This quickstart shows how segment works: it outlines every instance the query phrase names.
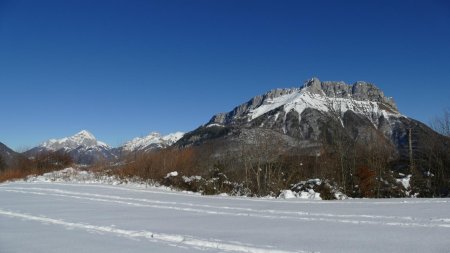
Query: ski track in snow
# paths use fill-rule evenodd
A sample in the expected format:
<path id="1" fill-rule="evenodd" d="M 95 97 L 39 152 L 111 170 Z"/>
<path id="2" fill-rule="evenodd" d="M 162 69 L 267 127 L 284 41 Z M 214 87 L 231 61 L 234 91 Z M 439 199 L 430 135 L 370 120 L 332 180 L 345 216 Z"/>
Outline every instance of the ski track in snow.
<path id="1" fill-rule="evenodd" d="M 307 251 L 288 251 L 272 249 L 267 249 L 251 246 L 247 246 L 242 243 L 237 243 L 225 242 L 218 240 L 194 238 L 175 234 L 163 234 L 146 231 L 137 231 L 121 229 L 109 226 L 97 226 L 88 224 L 69 222 L 61 220 L 13 212 L 0 209 L 0 215 L 32 221 L 37 221 L 43 223 L 63 226 L 68 228 L 72 228 L 103 233 L 111 233 L 119 236 L 123 236 L 131 238 L 143 238 L 173 246 L 177 246 L 181 245 L 193 247 L 214 249 L 228 251 L 255 253 L 302 253 Z"/>
<path id="2" fill-rule="evenodd" d="M 4 191 L 23 193 L 42 195 L 42 194 L 49 195 L 44 193 L 28 191 L 33 190 L 48 192 L 54 192 L 53 196 L 66 197 L 85 196 L 97 198 L 84 198 L 89 200 L 109 202 L 107 199 L 126 201 L 135 201 L 147 203 L 172 205 L 176 205 L 193 207 L 230 210 L 242 211 L 256 213 L 281 214 L 299 216 L 320 216 L 327 217 L 350 218 L 386 219 L 404 220 L 411 221 L 418 220 L 412 217 L 372 215 L 344 214 L 316 213 L 296 211 L 269 210 L 258 210 L 250 208 L 235 207 L 215 205 L 209 205 L 189 203 L 182 202 L 164 201 L 152 200 L 144 198 L 136 198 L 122 197 L 113 195 L 95 194 L 64 190 L 33 187 L 29 187 L 25 188 L 21 187 L 10 187 L 3 189 L 0 186 L 0 190 L 6 190 Z M 203 211 L 200 209 L 193 209 L 179 208 L 175 210 L 199 212 Z M 143 204 L 128 202 L 115 202 L 129 205 L 144 206 Z M 440 218 L 431 221 L 442 222 L 450 222 L 450 219 Z M 222 212 L 206 212 L 204 213 L 213 214 L 229 214 Z M 171 209 L 174 207 L 168 206 L 159 206 L 157 207 Z M 235 215 L 246 215 L 239 213 Z M 153 205 L 148 207 L 154 207 Z"/>
<path id="3" fill-rule="evenodd" d="M 0 190 L 8 192 L 37 195 L 49 196 L 78 199 L 115 204 L 129 205 L 130 206 L 173 210 L 177 211 L 199 213 L 211 215 L 217 215 L 240 216 L 267 219 L 290 219 L 294 221 L 325 222 L 329 222 L 371 225 L 380 225 L 406 227 L 433 227 L 450 228 L 450 224 L 442 224 L 450 221 L 450 219 L 444 218 L 423 221 L 410 217 L 392 216 L 370 215 L 359 215 L 345 214 L 345 215 L 325 213 L 314 213 L 274 210 L 259 210 L 248 208 L 244 208 L 224 206 L 216 206 L 177 202 L 156 201 L 139 198 L 128 198 L 112 195 L 94 194 L 54 189 L 39 188 L 33 187 L 28 188 L 18 187 L 0 187 Z M 360 218 L 372 219 L 403 220 L 403 222 L 391 221 L 360 220 Z M 235 210 L 240 212 L 231 212 L 216 210 L 213 209 Z M 140 202 L 154 203 L 152 204 L 138 203 Z M 193 206 L 191 207 L 182 207 L 184 206 Z M 39 190 L 37 191 L 29 191 L 31 190 Z"/>
<path id="4" fill-rule="evenodd" d="M 51 244 L 52 240 L 68 238 L 75 233 L 76 239 L 91 233 L 97 234 L 93 240 L 114 241 L 119 247 L 116 252 L 125 251 L 124 244 L 131 248 L 132 252 L 148 252 L 147 246 L 157 252 L 178 252 L 182 250 L 189 252 L 254 252 L 258 253 L 285 252 L 386 252 L 393 248 L 400 252 L 448 252 L 450 244 L 446 239 L 450 233 L 450 199 L 413 199 L 318 201 L 291 199 L 287 200 L 218 196 L 207 196 L 152 187 L 148 188 L 120 185 L 116 186 L 87 183 L 39 182 L 13 182 L 0 184 L 0 252 L 27 252 L 19 246 L 24 243 L 14 236 L 30 231 L 45 231 L 44 245 Z M 96 246 L 87 235 L 82 250 L 93 250 Z M 32 241 L 35 235 L 31 233 L 30 245 L 41 244 L 41 241 Z M 79 252 L 69 246 L 66 252 Z M 59 243 L 59 249 L 66 250 L 64 243 Z M 40 247 L 37 252 L 47 252 Z M 98 252 L 111 252 L 102 249 Z M 108 239 L 117 237 L 126 239 Z M 16 231 L 9 233 L 10 228 Z"/>
<path id="5" fill-rule="evenodd" d="M 450 200 L 446 199 L 422 199 L 418 200 L 412 199 L 403 199 L 400 201 L 384 201 L 377 199 L 372 199 L 372 202 L 354 201 L 343 201 L 339 200 L 333 201 L 319 201 L 315 200 L 311 201 L 305 200 L 293 200 L 287 202 L 283 200 L 258 198 L 244 197 L 234 197 L 230 198 L 216 195 L 201 195 L 196 193 L 171 191 L 158 189 L 156 190 L 152 190 L 153 186 L 149 186 L 149 188 L 144 188 L 140 189 L 116 186 L 94 184 L 86 183 L 88 184 L 80 183 L 67 183 L 53 182 L 49 183 L 45 182 L 32 182 L 31 184 L 38 185 L 40 184 L 45 185 L 66 185 L 85 188 L 85 187 L 102 188 L 114 190 L 146 193 L 151 194 L 172 195 L 181 196 L 189 198 L 199 198 L 206 199 L 204 198 L 219 199 L 226 199 L 230 201 L 259 202 L 265 202 L 270 203 L 277 202 L 283 202 L 283 204 L 292 204 L 296 205 L 301 204 L 336 205 L 352 205 L 356 204 L 375 205 L 396 205 L 413 204 L 436 203 L 450 203 Z M 16 182 L 15 184 L 31 185 L 28 183 Z M 7 186 L 8 185 L 0 185 L 0 188 Z"/>

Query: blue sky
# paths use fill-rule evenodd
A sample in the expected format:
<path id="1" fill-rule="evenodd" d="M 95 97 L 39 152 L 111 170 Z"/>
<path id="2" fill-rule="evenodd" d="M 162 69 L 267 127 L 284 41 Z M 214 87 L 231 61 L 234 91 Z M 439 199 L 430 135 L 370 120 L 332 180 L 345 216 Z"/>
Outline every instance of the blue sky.
<path id="1" fill-rule="evenodd" d="M 208 121 L 213 114 L 229 110 L 254 96 L 274 88 L 299 86 L 308 78 L 316 76 L 323 80 L 340 80 L 350 83 L 361 80 L 374 83 L 395 99 L 402 113 L 427 123 L 445 108 L 450 106 L 450 3 L 446 1 L 224 1 L 118 1 L 68 0 L 42 1 L 0 0 L 0 141 L 17 150 L 29 148 L 47 139 L 71 135 L 83 129 L 89 130 L 99 139 L 116 146 L 136 136 L 145 135 L 152 131 L 166 133 L 191 130 Z"/>

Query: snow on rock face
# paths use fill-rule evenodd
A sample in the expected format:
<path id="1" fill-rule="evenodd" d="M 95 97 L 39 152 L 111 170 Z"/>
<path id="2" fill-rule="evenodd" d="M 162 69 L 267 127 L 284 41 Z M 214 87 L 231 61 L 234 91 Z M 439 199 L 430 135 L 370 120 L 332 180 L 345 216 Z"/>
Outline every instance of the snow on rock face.
<path id="1" fill-rule="evenodd" d="M 352 85 L 345 84 L 344 82 L 322 82 L 316 78 L 312 78 L 304 84 L 301 88 L 281 89 L 275 89 L 263 95 L 255 97 L 248 102 L 237 107 L 232 111 L 228 113 L 221 113 L 214 116 L 208 124 L 227 124 L 240 119 L 245 119 L 249 122 L 275 109 L 282 108 L 286 114 L 293 110 L 300 115 L 307 108 L 315 109 L 324 112 L 330 112 L 342 116 L 346 111 L 350 110 L 358 114 L 363 115 L 376 125 L 378 119 L 382 116 L 387 119 L 390 117 L 398 117 L 402 116 L 399 112 L 392 98 L 385 97 L 382 91 L 372 84 L 360 81 Z"/>
<path id="2" fill-rule="evenodd" d="M 68 150 L 72 150 L 80 147 L 87 148 L 94 148 L 96 147 L 109 149 L 109 146 L 101 141 L 97 141 L 94 135 L 89 132 L 85 130 L 83 130 L 78 133 L 70 137 L 66 137 L 61 139 L 51 139 L 41 144 L 40 147 L 50 150 L 54 151 L 62 149 Z"/>
<path id="3" fill-rule="evenodd" d="M 379 91 L 380 98 L 374 98 L 368 95 L 362 95 L 367 88 L 358 88 L 356 87 L 368 86 L 377 89 L 368 84 L 359 82 L 352 86 L 347 85 L 343 83 L 334 83 L 328 82 L 320 83 L 317 79 L 313 79 L 302 88 L 298 89 L 292 89 L 289 93 L 274 97 L 268 97 L 257 107 L 249 110 L 249 121 L 255 119 L 264 114 L 280 107 L 287 113 L 293 110 L 300 115 L 305 109 L 310 108 L 325 112 L 331 112 L 342 116 L 348 110 L 366 116 L 371 122 L 376 123 L 380 116 L 387 118 L 390 116 L 402 116 L 396 110 L 395 105 Z M 330 87 L 334 88 L 333 92 L 329 92 Z M 379 104 L 384 103 L 384 108 Z"/>
<path id="4" fill-rule="evenodd" d="M 163 148 L 169 146 L 170 146 L 176 142 L 181 138 L 183 137 L 184 133 L 180 132 L 169 134 L 165 136 L 161 136 L 161 134 L 156 132 L 152 132 L 147 136 L 141 138 L 137 137 L 130 141 L 126 143 L 123 147 L 124 150 L 129 151 L 135 151 L 144 150 L 151 147 L 158 148 Z"/>
<path id="5" fill-rule="evenodd" d="M 176 133 L 172 133 L 162 137 L 162 139 L 171 145 L 176 142 L 183 137 L 185 133 L 181 132 L 174 132 Z"/>

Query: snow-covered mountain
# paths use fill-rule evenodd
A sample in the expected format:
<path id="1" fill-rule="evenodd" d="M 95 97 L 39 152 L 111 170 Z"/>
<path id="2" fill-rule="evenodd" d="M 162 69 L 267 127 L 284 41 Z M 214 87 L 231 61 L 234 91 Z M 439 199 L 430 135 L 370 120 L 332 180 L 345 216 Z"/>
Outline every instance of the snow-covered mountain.
<path id="1" fill-rule="evenodd" d="M 55 151 L 62 149 L 69 151 L 75 149 L 82 147 L 82 148 L 87 149 L 109 149 L 109 146 L 103 142 L 96 140 L 95 136 L 91 133 L 85 130 L 83 130 L 78 133 L 72 136 L 59 139 L 51 139 L 41 144 L 40 147 L 50 150 Z"/>
<path id="2" fill-rule="evenodd" d="M 178 132 L 170 134 L 163 136 L 159 133 L 153 132 L 148 135 L 144 137 L 137 137 L 130 141 L 126 143 L 121 147 L 123 151 L 127 152 L 142 151 L 165 148 L 171 146 L 181 138 L 183 137 L 184 133 Z"/>
<path id="3" fill-rule="evenodd" d="M 252 143 L 263 138 L 268 139 L 286 148 L 306 148 L 312 150 L 319 148 L 325 137 L 329 138 L 337 133 L 347 136 L 352 139 L 368 142 L 375 136 L 383 136 L 395 146 L 402 153 L 407 154 L 408 129 L 415 128 L 415 137 L 425 139 L 436 134 L 432 130 L 422 123 L 407 117 L 401 114 L 392 98 L 385 96 L 381 90 L 371 83 L 360 81 L 350 85 L 343 82 L 327 81 L 323 82 L 316 78 L 312 78 L 298 88 L 276 89 L 255 97 L 226 113 L 220 113 L 213 116 L 209 122 L 186 134 L 176 145 L 182 146 L 199 145 L 207 142 L 216 147 L 224 147 L 225 150 L 217 151 L 226 153 L 231 149 L 239 147 L 241 143 Z"/>
<path id="4" fill-rule="evenodd" d="M 392 98 L 385 97 L 381 90 L 372 84 L 360 81 L 352 85 L 348 85 L 343 82 L 322 82 L 316 78 L 312 78 L 304 84 L 301 88 L 281 89 L 275 89 L 261 96 L 257 96 L 248 102 L 237 107 L 232 111 L 228 113 L 221 113 L 214 116 L 208 124 L 222 125 L 239 124 L 246 122 L 250 122 L 270 114 L 272 121 L 285 124 L 289 113 L 294 113 L 299 116 L 298 119 L 301 123 L 301 114 L 307 109 L 317 110 L 321 112 L 336 114 L 341 118 L 348 111 L 352 111 L 357 114 L 367 118 L 376 126 L 379 122 L 380 117 L 388 118 L 402 116 L 398 111 L 397 107 Z"/>
<path id="5" fill-rule="evenodd" d="M 83 130 L 72 136 L 59 139 L 51 139 L 42 143 L 38 146 L 25 152 L 25 154 L 29 157 L 35 156 L 38 152 L 53 151 L 62 151 L 70 154 L 76 163 L 81 164 L 92 164 L 99 161 L 113 161 L 119 159 L 121 155 L 137 151 L 145 151 L 165 148 L 170 146 L 179 140 L 184 135 L 181 131 L 163 136 L 159 133 L 153 132 L 149 135 L 144 137 L 138 137 L 128 142 L 123 146 L 115 148 L 110 147 L 105 143 L 96 139 L 94 135 L 86 130 Z"/>
<path id="6" fill-rule="evenodd" d="M 59 139 L 51 139 L 30 150 L 24 153 L 28 156 L 33 156 L 37 153 L 47 151 L 61 151 L 69 153 L 72 157 L 76 163 L 83 164 L 91 164 L 98 161 L 103 160 L 110 160 L 118 158 L 114 153 L 113 149 L 103 142 L 97 140 L 93 134 L 85 130 L 83 130 L 78 133 L 72 136 Z"/>

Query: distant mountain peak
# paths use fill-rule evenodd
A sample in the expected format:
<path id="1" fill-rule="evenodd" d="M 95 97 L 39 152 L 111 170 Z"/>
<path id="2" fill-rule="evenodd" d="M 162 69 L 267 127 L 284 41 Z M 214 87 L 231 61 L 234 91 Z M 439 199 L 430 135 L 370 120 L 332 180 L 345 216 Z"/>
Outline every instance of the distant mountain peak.
<path id="1" fill-rule="evenodd" d="M 136 151 L 142 151 L 152 149 L 164 148 L 170 146 L 183 137 L 184 133 L 180 132 L 173 133 L 168 135 L 164 136 L 157 132 L 152 132 L 148 135 L 143 137 L 137 137 L 130 141 L 124 144 L 123 149 L 125 151 L 131 152 Z"/>
<path id="2" fill-rule="evenodd" d="M 149 132 L 151 133 L 147 136 L 157 137 L 160 137 L 162 135 L 158 132 Z"/>
<path id="3" fill-rule="evenodd" d="M 32 157 L 41 152 L 52 151 L 62 151 L 67 153 L 73 158 L 76 163 L 81 164 L 92 164 L 97 161 L 110 160 L 116 159 L 117 157 L 113 149 L 103 142 L 97 140 L 94 135 L 90 132 L 86 130 L 81 130 L 81 131 L 71 136 L 58 139 L 51 139 L 42 143 L 38 146 L 27 151 L 25 153 L 28 157 Z"/>
<path id="4" fill-rule="evenodd" d="M 51 139 L 41 144 L 40 146 L 46 149 L 55 151 L 61 149 L 70 150 L 75 149 L 81 147 L 86 148 L 99 147 L 106 148 L 110 147 L 106 144 L 96 140 L 95 136 L 87 130 L 83 130 L 71 136 L 58 139 Z"/>
<path id="5" fill-rule="evenodd" d="M 73 136 L 73 137 L 81 139 L 87 139 L 96 140 L 95 136 L 93 134 L 86 130 L 81 130 L 81 131 L 74 135 Z"/>
<path id="6" fill-rule="evenodd" d="M 26 151 L 26 155 L 30 157 L 35 156 L 37 153 L 47 151 L 63 151 L 71 155 L 75 162 L 81 164 L 92 164 L 98 161 L 103 161 L 107 160 L 111 161 L 116 160 L 122 151 L 128 152 L 139 151 L 144 151 L 169 147 L 183 137 L 184 133 L 178 132 L 163 136 L 157 132 L 152 132 L 148 135 L 144 137 L 138 137 L 126 143 L 124 146 L 116 148 L 112 148 L 103 142 L 97 140 L 93 134 L 86 130 L 81 130 L 81 131 L 71 136 L 58 139 L 51 139 L 30 150 Z"/>

